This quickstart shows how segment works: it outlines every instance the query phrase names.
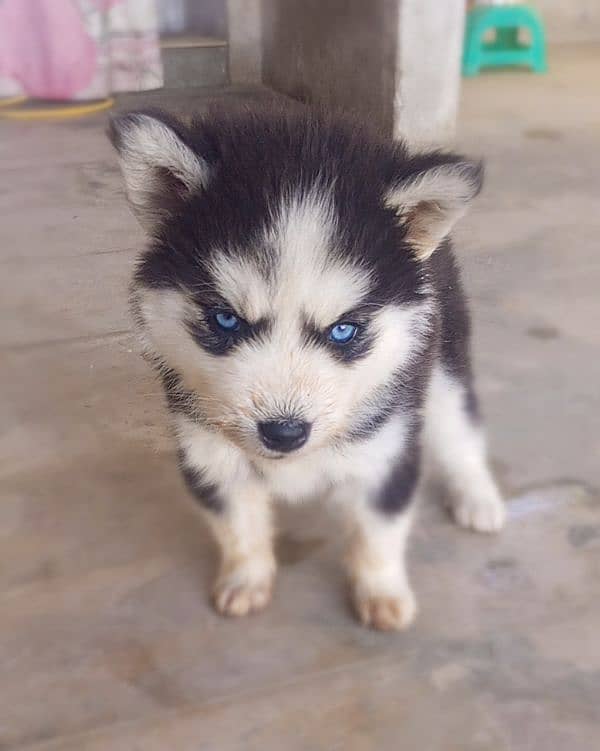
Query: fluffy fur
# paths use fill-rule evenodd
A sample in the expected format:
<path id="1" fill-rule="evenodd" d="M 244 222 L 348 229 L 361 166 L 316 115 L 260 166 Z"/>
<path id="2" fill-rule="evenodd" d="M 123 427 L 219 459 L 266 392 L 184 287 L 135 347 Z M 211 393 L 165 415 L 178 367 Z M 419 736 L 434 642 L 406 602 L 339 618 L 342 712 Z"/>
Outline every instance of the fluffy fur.
<path id="1" fill-rule="evenodd" d="M 150 236 L 132 284 L 132 306 L 146 355 L 162 378 L 173 421 L 183 476 L 201 505 L 222 551 L 222 562 L 214 593 L 215 606 L 223 614 L 242 615 L 263 607 L 269 600 L 274 574 L 272 502 L 281 499 L 293 502 L 316 496 L 329 499 L 342 512 L 348 527 L 347 565 L 357 614 L 365 624 L 382 629 L 402 628 L 412 621 L 417 608 L 404 565 L 405 547 L 425 465 L 437 468 L 458 524 L 485 532 L 501 528 L 505 511 L 488 469 L 470 367 L 468 311 L 447 234 L 481 188 L 482 167 L 459 156 L 439 153 L 410 155 L 402 144 L 385 141 L 352 123 L 294 107 L 275 109 L 214 110 L 187 126 L 161 113 L 131 113 L 112 120 L 111 137 L 119 155 L 129 201 Z M 266 444 L 261 427 L 267 424 L 304 431 L 304 445 Z M 344 345 L 331 339 L 334 326 L 351 327 L 355 335 Z M 224 316 L 236 328 L 229 332 L 218 322 Z"/>

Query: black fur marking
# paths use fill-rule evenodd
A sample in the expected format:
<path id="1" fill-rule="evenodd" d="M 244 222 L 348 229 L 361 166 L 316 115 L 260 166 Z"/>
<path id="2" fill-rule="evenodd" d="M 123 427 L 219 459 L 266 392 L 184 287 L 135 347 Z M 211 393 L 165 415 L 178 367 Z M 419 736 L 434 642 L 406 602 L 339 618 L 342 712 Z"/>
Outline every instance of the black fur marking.
<path id="1" fill-rule="evenodd" d="M 438 153 L 411 158 L 401 144 L 378 139 L 354 123 L 315 114 L 308 109 L 272 107 L 268 110 L 215 110 L 187 128 L 180 124 L 175 129 L 172 118 L 160 116 L 210 166 L 211 180 L 208 189 L 194 193 L 158 227 L 158 236 L 140 264 L 136 278 L 139 283 L 152 287 L 171 287 L 195 291 L 200 302 L 212 304 L 214 285 L 207 261 L 216 252 L 242 254 L 267 275 L 275 266 L 276 248 L 270 248 L 264 237 L 281 197 L 308 195 L 316 188 L 332 198 L 337 215 L 338 230 L 330 251 L 333 260 L 353 261 L 372 277 L 372 288 L 368 302 L 376 304 L 411 302 L 420 299 L 425 281 L 422 267 L 405 241 L 406 229 L 399 224 L 393 211 L 383 206 L 383 195 L 398 179 L 434 166 L 463 160 Z"/>
<path id="2" fill-rule="evenodd" d="M 420 473 L 420 460 L 421 452 L 415 429 L 415 435 L 411 436 L 409 445 L 398 459 L 386 481 L 380 490 L 375 501 L 376 507 L 386 514 L 396 514 L 403 511 L 410 503 L 414 496 Z"/>
<path id="3" fill-rule="evenodd" d="M 359 327 L 354 338 L 346 344 L 337 344 L 328 340 L 328 334 L 331 327 L 326 330 L 321 330 L 310 321 L 305 321 L 303 325 L 303 336 L 306 344 L 323 348 L 332 356 L 341 362 L 352 363 L 367 356 L 372 351 L 373 343 L 373 333 L 369 329 L 368 323 L 359 323 L 350 316 L 344 318 L 344 322 L 351 322 Z"/>
<path id="4" fill-rule="evenodd" d="M 263 319 L 251 324 L 240 318 L 240 324 L 237 330 L 230 332 L 225 331 L 216 324 L 213 310 L 204 311 L 204 316 L 202 320 L 186 321 L 186 327 L 196 342 L 206 351 L 214 355 L 224 355 L 228 354 L 243 343 L 252 340 L 256 340 L 266 335 L 271 327 L 271 321 Z"/>
<path id="5" fill-rule="evenodd" d="M 466 385 L 465 396 L 465 410 L 471 419 L 473 423 L 478 423 L 481 419 L 481 415 L 479 407 L 479 401 L 476 393 L 474 389 L 473 383 L 469 383 Z"/>
<path id="6" fill-rule="evenodd" d="M 429 262 L 433 282 L 438 292 L 439 317 L 440 321 L 439 342 L 439 352 L 442 365 L 448 374 L 462 384 L 465 390 L 464 410 L 475 423 L 481 419 L 478 401 L 474 386 L 470 350 L 471 328 L 470 317 L 466 297 L 464 292 L 459 270 L 449 239 L 434 253 Z"/>
<path id="7" fill-rule="evenodd" d="M 377 393 L 373 395 L 363 409 L 358 409 L 352 425 L 345 437 L 346 441 L 357 442 L 368 439 L 384 426 L 395 415 L 400 414 L 407 415 L 416 414 L 423 408 L 427 387 L 435 353 L 435 320 L 431 320 L 431 337 L 419 356 L 413 358 L 409 365 L 394 373 L 388 382 L 379 388 Z"/>
<path id="8" fill-rule="evenodd" d="M 196 500 L 197 500 L 206 508 L 216 513 L 220 513 L 224 510 L 225 505 L 217 487 L 214 483 L 206 481 L 203 471 L 186 463 L 186 459 L 184 453 L 180 452 L 179 459 L 180 469 L 183 477 L 188 488 Z"/>
<path id="9" fill-rule="evenodd" d="M 344 442 L 359 442 L 367 440 L 380 430 L 393 416 L 399 414 L 402 410 L 402 400 L 408 395 L 409 389 L 405 390 L 401 384 L 403 379 L 397 375 L 392 378 L 390 382 L 378 390 L 377 394 L 371 397 L 368 404 L 361 409 L 359 408 L 352 424 L 344 437 Z"/>
<path id="10" fill-rule="evenodd" d="M 195 422 L 204 423 L 204 417 L 198 405 L 198 399 L 194 393 L 184 388 L 180 376 L 172 370 L 161 368 L 161 378 L 169 410 L 174 413 L 183 415 Z"/>

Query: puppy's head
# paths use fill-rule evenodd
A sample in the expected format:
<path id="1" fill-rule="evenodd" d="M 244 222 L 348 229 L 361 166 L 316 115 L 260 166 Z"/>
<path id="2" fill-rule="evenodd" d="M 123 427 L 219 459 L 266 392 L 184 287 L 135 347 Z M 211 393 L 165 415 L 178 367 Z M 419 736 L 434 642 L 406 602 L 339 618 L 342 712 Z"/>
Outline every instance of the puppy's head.
<path id="1" fill-rule="evenodd" d="M 134 310 L 148 351 L 158 366 L 172 371 L 195 397 L 204 421 L 254 456 L 279 457 L 348 439 L 377 425 L 397 396 L 402 380 L 398 377 L 425 348 L 430 336 L 434 294 L 428 283 L 428 260 L 481 187 L 481 167 L 453 155 L 431 154 L 410 158 L 401 145 L 381 142 L 348 125 L 306 114 L 246 112 L 212 115 L 187 127 L 161 114 L 137 113 L 117 117 L 111 124 L 111 138 L 119 154 L 129 202 L 151 239 L 134 278 Z"/>

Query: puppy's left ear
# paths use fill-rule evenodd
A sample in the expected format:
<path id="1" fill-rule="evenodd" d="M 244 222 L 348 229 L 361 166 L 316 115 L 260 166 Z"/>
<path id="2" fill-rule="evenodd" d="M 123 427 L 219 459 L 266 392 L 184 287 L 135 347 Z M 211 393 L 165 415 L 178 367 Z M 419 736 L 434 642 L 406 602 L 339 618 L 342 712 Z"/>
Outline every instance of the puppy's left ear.
<path id="1" fill-rule="evenodd" d="M 132 209 L 142 225 L 152 235 L 161 223 L 179 208 L 192 193 L 207 186 L 209 179 L 209 166 L 206 160 L 191 147 L 189 134 L 183 124 L 161 112 L 135 112 L 114 116 L 110 121 L 108 135 L 119 155 L 119 160 L 125 183 L 127 196 Z"/>
<path id="2" fill-rule="evenodd" d="M 432 160 L 424 157 L 416 160 L 411 171 L 393 184 L 384 197 L 385 206 L 395 211 L 399 222 L 406 230 L 405 240 L 411 247 L 416 257 L 420 260 L 428 259 L 451 230 L 457 220 L 465 214 L 471 201 L 480 191 L 483 179 L 483 165 L 478 162 L 472 162 L 456 157 L 436 155 L 439 161 L 431 166 L 425 166 L 424 162 Z"/>

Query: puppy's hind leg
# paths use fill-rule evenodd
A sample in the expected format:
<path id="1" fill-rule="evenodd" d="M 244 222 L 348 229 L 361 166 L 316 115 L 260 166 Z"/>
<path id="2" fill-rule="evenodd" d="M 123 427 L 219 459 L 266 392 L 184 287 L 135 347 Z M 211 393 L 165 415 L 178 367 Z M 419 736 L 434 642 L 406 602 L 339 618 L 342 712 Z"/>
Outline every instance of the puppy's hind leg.
<path id="1" fill-rule="evenodd" d="M 423 437 L 427 463 L 442 482 L 449 506 L 458 525 L 481 532 L 496 532 L 503 527 L 506 516 L 505 507 L 488 465 L 484 433 L 477 411 L 471 384 L 446 373 L 442 366 L 438 365 L 433 371 L 426 408 L 425 427 Z"/>

